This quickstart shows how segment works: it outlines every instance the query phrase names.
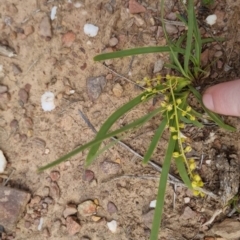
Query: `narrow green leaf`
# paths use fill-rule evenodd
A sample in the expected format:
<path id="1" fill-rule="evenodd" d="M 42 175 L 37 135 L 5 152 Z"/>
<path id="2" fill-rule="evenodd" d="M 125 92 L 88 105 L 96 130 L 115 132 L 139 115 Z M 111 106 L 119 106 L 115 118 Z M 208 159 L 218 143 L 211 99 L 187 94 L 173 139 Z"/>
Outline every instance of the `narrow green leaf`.
<path id="1" fill-rule="evenodd" d="M 182 122 L 189 124 L 192 124 L 197 127 L 202 128 L 203 126 L 203 124 L 196 120 L 193 121 L 185 117 L 181 116 L 180 118 Z"/>
<path id="2" fill-rule="evenodd" d="M 184 165 L 184 160 L 182 158 L 179 158 L 175 159 L 175 162 L 180 176 L 186 186 L 190 189 L 192 189 L 191 180 L 189 178 L 186 168 L 185 163 Z"/>
<path id="3" fill-rule="evenodd" d="M 201 39 L 202 43 L 203 44 L 215 42 L 223 42 L 227 40 L 224 38 L 203 38 Z"/>
<path id="4" fill-rule="evenodd" d="M 150 238 L 150 240 L 158 240 L 158 235 L 163 212 L 165 195 L 167 182 L 170 165 L 173 152 L 175 148 L 176 142 L 177 141 L 173 139 L 173 134 L 171 134 L 169 141 L 168 147 L 166 153 L 164 160 L 162 171 L 159 184 L 158 190 L 156 207 L 155 209 L 154 216 L 151 233 Z"/>
<path id="5" fill-rule="evenodd" d="M 96 138 L 93 140 L 84 145 L 81 146 L 75 149 L 69 153 L 50 163 L 44 166 L 39 168 L 38 171 L 40 172 L 52 167 L 53 167 L 63 162 L 81 152 L 95 145 L 100 143 L 101 144 L 104 140 L 117 135 L 130 129 L 135 127 L 140 126 L 149 120 L 161 111 L 161 109 L 159 108 L 144 116 L 125 126 L 117 130 L 111 132 L 98 138 Z"/>
<path id="6" fill-rule="evenodd" d="M 154 53 L 165 52 L 170 52 L 170 50 L 169 46 L 155 46 L 153 47 L 147 47 L 135 48 L 124 50 L 108 53 L 106 53 L 100 54 L 94 57 L 94 61 L 98 61 L 110 59 L 118 58 L 135 55 L 144 54 Z M 185 50 L 183 49 L 179 49 L 177 50 L 184 54 Z"/>
<path id="7" fill-rule="evenodd" d="M 193 32 L 194 24 L 191 20 L 193 19 L 194 15 L 194 2 L 191 0 L 189 1 L 188 2 L 188 29 L 187 34 L 186 49 L 184 59 L 184 71 L 187 73 L 189 69 L 189 61 L 191 53 L 192 45 Z"/>
<path id="8" fill-rule="evenodd" d="M 162 108 L 159 108 L 142 117 L 123 127 L 119 129 L 109 133 L 108 135 L 106 131 L 106 133 L 99 136 L 94 139 L 97 140 L 102 139 L 104 138 L 105 140 L 106 136 L 107 136 L 111 137 L 117 135 L 121 133 L 129 130 L 136 127 L 139 127 L 148 121 L 157 114 L 160 113 L 161 109 Z M 96 152 L 92 155 L 88 154 L 86 161 L 86 164 L 89 165 L 93 162 L 96 157 Z M 92 146 L 92 147 L 90 150 L 98 144 L 97 152 L 98 150 L 101 144 L 102 140 L 100 142 Z"/>
<path id="9" fill-rule="evenodd" d="M 145 94 L 143 93 L 127 103 L 121 107 L 110 116 L 101 127 L 99 131 L 96 136 L 96 139 L 105 135 L 116 121 L 121 117 L 127 112 L 142 102 L 142 98 Z M 95 155 L 99 148 L 101 144 L 102 143 L 99 143 L 92 147 L 91 148 L 88 154 L 87 159 L 87 160 L 91 158 Z"/>
<path id="10" fill-rule="evenodd" d="M 202 101 L 202 97 L 200 93 L 193 87 L 190 85 L 188 86 L 190 90 L 194 95 L 198 101 L 201 105 L 204 110 L 215 123 L 220 127 L 226 130 L 231 131 L 235 131 L 237 130 L 233 127 L 227 124 L 225 124 L 219 116 L 219 115 L 216 114 L 207 109 L 204 105 Z"/>
<path id="11" fill-rule="evenodd" d="M 166 117 L 165 117 L 160 124 L 157 130 L 156 130 L 152 140 L 148 149 L 144 157 L 143 162 L 144 164 L 148 163 L 148 162 L 150 159 L 155 149 L 158 144 L 159 141 L 165 129 L 166 125 L 168 121 Z"/>

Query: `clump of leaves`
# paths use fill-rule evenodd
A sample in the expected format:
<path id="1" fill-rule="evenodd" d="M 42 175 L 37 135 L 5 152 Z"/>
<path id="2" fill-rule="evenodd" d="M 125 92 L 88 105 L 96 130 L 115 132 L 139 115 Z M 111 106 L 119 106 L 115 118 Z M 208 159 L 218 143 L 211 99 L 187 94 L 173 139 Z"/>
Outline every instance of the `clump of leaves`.
<path id="1" fill-rule="evenodd" d="M 179 15 L 178 17 L 187 27 L 187 31 L 180 36 L 177 41 L 172 41 L 167 36 L 163 19 L 163 12 L 164 2 L 162 0 L 161 5 L 161 12 L 163 27 L 168 45 L 162 46 L 137 48 L 98 55 L 93 59 L 96 61 L 148 53 L 168 52 L 170 56 L 170 64 L 165 65 L 174 71 L 175 75 L 159 76 L 154 79 L 145 78 L 147 90 L 135 98 L 124 105 L 111 115 L 101 127 L 94 140 L 80 147 L 51 163 L 38 169 L 41 171 L 54 166 L 66 160 L 84 150 L 89 149 L 88 155 L 86 161 L 86 165 L 90 165 L 99 154 L 103 152 L 106 148 L 100 149 L 101 143 L 106 139 L 123 133 L 134 128 L 141 126 L 158 114 L 162 114 L 162 120 L 154 135 L 142 162 L 147 163 L 150 159 L 164 131 L 168 129 L 170 133 L 168 145 L 163 163 L 162 171 L 160 179 L 157 197 L 157 201 L 150 240 L 157 240 L 163 210 L 166 187 L 171 160 L 174 158 L 179 174 L 186 185 L 191 189 L 195 195 L 203 195 L 199 188 L 203 187 L 203 182 L 196 170 L 196 164 L 194 159 L 186 157 L 186 153 L 191 152 L 191 148 L 185 141 L 180 129 L 184 129 L 186 124 L 192 124 L 198 127 L 204 126 L 199 120 L 203 119 L 203 114 L 197 112 L 189 106 L 187 100 L 190 93 L 194 95 L 209 118 L 222 128 L 233 132 L 234 128 L 224 123 L 221 118 L 204 107 L 201 95 L 194 87 L 194 83 L 206 75 L 206 70 L 202 69 L 200 60 L 203 44 L 214 41 L 212 38 L 203 39 L 201 38 L 194 10 L 193 1 L 189 0 L 186 9 L 188 20 L 186 20 Z M 127 112 L 143 102 L 153 98 L 159 94 L 164 96 L 164 100 L 157 109 L 119 129 L 114 131 L 110 130 L 113 124 Z M 111 144 L 107 147 L 113 146 Z"/>

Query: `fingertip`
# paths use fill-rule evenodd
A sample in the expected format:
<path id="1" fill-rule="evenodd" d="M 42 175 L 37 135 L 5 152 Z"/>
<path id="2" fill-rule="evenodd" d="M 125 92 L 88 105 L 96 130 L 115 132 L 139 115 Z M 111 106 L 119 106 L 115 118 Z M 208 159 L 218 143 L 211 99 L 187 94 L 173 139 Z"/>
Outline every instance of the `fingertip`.
<path id="1" fill-rule="evenodd" d="M 214 109 L 214 105 L 213 98 L 211 94 L 206 92 L 203 96 L 202 100 L 204 105 L 205 105 L 205 107 L 212 111 L 216 110 Z"/>

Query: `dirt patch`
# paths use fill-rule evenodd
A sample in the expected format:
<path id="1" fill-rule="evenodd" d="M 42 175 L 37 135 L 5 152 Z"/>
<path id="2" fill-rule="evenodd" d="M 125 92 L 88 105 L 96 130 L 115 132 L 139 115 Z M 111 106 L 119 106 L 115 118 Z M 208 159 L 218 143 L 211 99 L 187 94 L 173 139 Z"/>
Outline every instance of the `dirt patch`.
<path id="1" fill-rule="evenodd" d="M 7 177 L 13 171 L 8 186 L 28 190 L 38 202 L 28 204 L 26 212 L 14 230 L 4 239 L 97 239 L 113 239 L 132 240 L 149 239 L 150 232 L 149 228 L 153 214 L 149 207 L 149 203 L 156 198 L 159 174 L 150 166 L 143 166 L 139 158 L 119 145 L 115 146 L 101 156 L 86 170 L 84 164 L 87 151 L 50 170 L 37 174 L 37 168 L 52 161 L 76 147 L 90 141 L 95 135 L 78 113 L 80 108 L 97 130 L 112 112 L 142 91 L 140 88 L 113 72 L 109 68 L 135 82 L 146 76 L 154 77 L 154 64 L 160 60 L 166 62 L 169 58 L 164 54 L 151 54 L 106 61 L 105 65 L 93 62 L 93 57 L 100 52 L 109 52 L 121 49 L 141 46 L 164 45 L 166 41 L 163 37 L 159 15 L 158 1 L 138 1 L 147 11 L 136 14 L 128 14 L 128 1 L 113 0 L 109 1 L 66 1 L 28 0 L 21 2 L 14 0 L 5 1 L 0 0 L 1 17 L 0 22 L 0 46 L 7 46 L 7 56 L 0 56 L 0 84 L 8 87 L 1 93 L 0 104 L 0 148 L 4 153 L 9 163 L 6 173 Z M 230 80 L 239 76 L 239 6 L 236 2 L 218 0 L 209 13 L 219 12 L 219 22 L 211 28 L 204 23 L 203 13 L 199 10 L 198 17 L 202 32 L 205 36 L 226 37 L 230 40 L 207 45 L 206 63 L 211 63 L 208 81 L 204 79 L 197 84 L 203 89 L 220 81 Z M 203 239 L 205 232 L 209 228 L 200 229 L 201 225 L 213 215 L 214 211 L 223 206 L 209 198 L 195 198 L 187 189 L 180 187 L 175 188 L 176 200 L 173 200 L 174 192 L 173 185 L 168 186 L 161 232 L 158 239 Z M 239 132 L 230 134 L 212 125 L 208 125 L 203 129 L 188 127 L 185 132 L 192 144 L 195 156 L 201 167 L 201 175 L 209 190 L 218 195 L 220 187 L 220 171 L 216 166 L 217 156 L 221 155 L 226 165 L 233 156 L 238 166 Z M 126 136 L 124 142 L 139 154 L 144 154 L 160 119 L 156 117 L 142 128 Z M 115 128 L 122 126 L 152 109 L 154 104 L 150 102 L 131 111 L 115 124 Z M 92 200 L 97 207 L 97 216 L 82 216 L 74 209 L 85 200 Z M 55 94 L 55 109 L 50 112 L 44 112 L 41 106 L 41 95 L 49 91 Z M 170 21 L 176 21 L 176 12 L 181 10 L 175 1 L 166 1 L 166 18 Z M 167 142 L 165 133 L 154 155 L 157 164 L 161 164 L 164 156 Z M 105 83 L 98 85 L 97 94 L 89 89 L 88 80 L 102 75 Z M 92 38 L 84 34 L 84 26 L 87 22 L 99 28 L 97 36 Z M 168 31 L 175 38 L 183 28 L 171 24 Z M 239 119 L 223 117 L 228 123 L 240 128 Z M 117 231 L 113 233 L 106 224 L 114 219 L 117 223 Z M 62 215 L 69 203 L 74 213 L 72 217 Z M 56 17 L 52 12 L 53 6 L 57 7 Z M 160 74 L 164 74 L 169 71 L 164 68 Z M 216 219 L 225 218 L 224 213 Z M 190 103 L 194 106 L 194 101 L 190 99 Z M 191 198 L 186 204 L 185 198 Z M 142 178 L 147 175 L 153 178 Z M 200 165 L 201 159 L 203 153 L 203 160 Z"/>

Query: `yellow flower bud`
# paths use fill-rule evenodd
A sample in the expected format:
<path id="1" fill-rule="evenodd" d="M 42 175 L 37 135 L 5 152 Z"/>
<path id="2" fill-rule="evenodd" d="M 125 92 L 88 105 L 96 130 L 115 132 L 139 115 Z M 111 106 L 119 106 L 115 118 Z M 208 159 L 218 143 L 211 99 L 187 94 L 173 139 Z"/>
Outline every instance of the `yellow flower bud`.
<path id="1" fill-rule="evenodd" d="M 169 128 L 170 132 L 176 132 L 176 128 L 175 127 L 171 127 Z"/>
<path id="2" fill-rule="evenodd" d="M 145 100 L 146 98 L 146 96 L 143 96 L 141 99 L 141 101 Z"/>
<path id="3" fill-rule="evenodd" d="M 193 177 L 194 181 L 198 182 L 201 181 L 201 177 L 197 174 L 196 173 Z"/>
<path id="4" fill-rule="evenodd" d="M 177 104 L 181 104 L 182 102 L 182 100 L 181 99 L 177 99 L 176 102 Z"/>
<path id="5" fill-rule="evenodd" d="M 186 116 L 187 113 L 184 111 L 180 114 L 183 116 Z"/>
<path id="6" fill-rule="evenodd" d="M 193 188 L 199 187 L 198 186 L 197 182 L 193 181 L 191 184 Z"/>
<path id="7" fill-rule="evenodd" d="M 187 153 L 192 151 L 192 148 L 189 146 L 187 146 L 184 151 Z"/>
<path id="8" fill-rule="evenodd" d="M 185 124 L 184 123 L 180 123 L 179 126 L 179 128 L 185 128 Z"/>
<path id="9" fill-rule="evenodd" d="M 186 108 L 187 113 L 188 112 L 190 112 L 192 108 L 189 106 Z"/>
<path id="10" fill-rule="evenodd" d="M 173 137 L 174 140 L 177 140 L 178 138 L 177 134 L 176 136 L 175 134 Z"/>
<path id="11" fill-rule="evenodd" d="M 195 121 L 196 117 L 195 119 L 195 116 L 190 116 L 190 120 L 193 121 Z"/>
<path id="12" fill-rule="evenodd" d="M 165 102 L 166 101 L 170 100 L 169 99 L 169 98 L 166 94 L 164 97 Z"/>
<path id="13" fill-rule="evenodd" d="M 193 194 L 194 196 L 198 196 L 200 193 L 199 191 L 195 190 L 194 189 Z"/>
<path id="14" fill-rule="evenodd" d="M 191 163 L 190 162 L 189 167 L 192 172 L 195 168 L 196 170 L 196 163 L 194 162 L 195 163 Z"/>
<path id="15" fill-rule="evenodd" d="M 168 110 L 166 111 L 171 111 L 173 108 L 172 104 L 168 104 L 166 108 Z"/>
<path id="16" fill-rule="evenodd" d="M 180 156 L 179 152 L 173 152 L 173 156 L 172 154 L 173 158 L 178 158 Z"/>
<path id="17" fill-rule="evenodd" d="M 201 181 L 198 182 L 198 187 L 203 187 L 204 185 L 205 184 Z"/>
<path id="18" fill-rule="evenodd" d="M 162 101 L 161 104 L 162 107 L 166 107 L 167 103 L 164 101 Z"/>
<path id="19" fill-rule="evenodd" d="M 147 92 L 152 92 L 152 88 L 147 88 Z"/>
<path id="20" fill-rule="evenodd" d="M 195 160 L 192 158 L 190 158 L 189 161 L 190 165 L 192 163 L 195 163 Z"/>

